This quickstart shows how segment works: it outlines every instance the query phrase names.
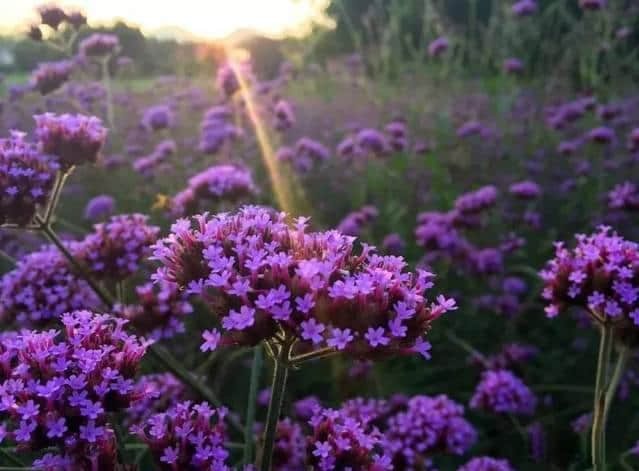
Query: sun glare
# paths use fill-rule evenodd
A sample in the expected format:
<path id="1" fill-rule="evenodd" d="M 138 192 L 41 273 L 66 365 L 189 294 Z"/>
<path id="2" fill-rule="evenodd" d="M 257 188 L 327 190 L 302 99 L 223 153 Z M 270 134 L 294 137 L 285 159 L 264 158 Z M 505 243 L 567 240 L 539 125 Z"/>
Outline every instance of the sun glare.
<path id="1" fill-rule="evenodd" d="M 152 33 L 165 28 L 177 28 L 203 39 L 222 39 L 237 30 L 248 29 L 272 36 L 280 36 L 284 34 L 303 34 L 313 22 L 326 23 L 326 19 L 322 14 L 329 0 L 182 0 L 178 2 L 150 0 L 76 0 L 66 1 L 56 2 L 64 7 L 76 7 L 84 11 L 93 23 L 108 23 L 121 18 L 142 28 L 145 32 Z M 46 2 L 42 0 L 21 0 L 4 18 L 0 18 L 0 27 L 8 28 L 24 26 L 34 19 L 34 8 Z"/>

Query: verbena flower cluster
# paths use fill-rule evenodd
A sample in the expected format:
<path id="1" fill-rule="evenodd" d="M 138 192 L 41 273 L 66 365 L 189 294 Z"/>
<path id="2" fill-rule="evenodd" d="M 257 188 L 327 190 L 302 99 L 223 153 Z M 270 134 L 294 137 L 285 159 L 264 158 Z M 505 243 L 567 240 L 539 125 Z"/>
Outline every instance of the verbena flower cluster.
<path id="1" fill-rule="evenodd" d="M 94 33 L 82 40 L 79 44 L 79 54 L 86 57 L 97 57 L 104 56 L 115 53 L 119 46 L 119 41 L 118 36 L 111 34 Z"/>
<path id="2" fill-rule="evenodd" d="M 186 300 L 184 295 L 175 284 L 164 283 L 158 284 L 146 283 L 135 288 L 138 299 L 135 304 L 116 307 L 116 314 L 128 320 L 133 327 L 140 333 L 153 340 L 158 340 L 171 338 L 177 334 L 184 332 L 183 318 L 193 311 L 192 305 Z"/>
<path id="3" fill-rule="evenodd" d="M 179 402 L 188 399 L 188 393 L 183 383 L 170 373 L 158 373 L 154 374 L 148 374 L 140 377 L 136 383 L 135 388 L 139 393 L 139 400 L 135 401 L 127 410 L 126 415 L 126 423 L 130 426 L 141 425 L 149 419 L 152 415 L 165 412 L 176 405 Z"/>
<path id="4" fill-rule="evenodd" d="M 375 220 L 379 214 L 379 210 L 374 206 L 365 206 L 358 210 L 350 213 L 337 225 L 337 230 L 346 235 L 355 236 L 359 236 L 364 228 Z"/>
<path id="5" fill-rule="evenodd" d="M 391 463 L 390 457 L 383 454 L 382 436 L 379 430 L 333 409 L 324 409 L 316 412 L 310 421 L 313 431 L 309 443 L 309 449 L 308 453 L 310 463 L 313 467 L 322 471 L 328 471 L 338 469 L 355 469 L 367 471 L 380 471 L 393 469 Z"/>
<path id="6" fill-rule="evenodd" d="M 205 113 L 200 126 L 200 138 L 198 146 L 198 150 L 206 154 L 216 154 L 223 148 L 240 139 L 243 135 L 243 131 L 231 122 L 232 114 L 231 109 L 224 105 L 219 105 L 208 109 Z"/>
<path id="7" fill-rule="evenodd" d="M 409 399 L 404 410 L 397 413 L 387 420 L 387 428 L 384 432 L 385 440 L 385 448 L 392 458 L 393 469 L 430 469 L 430 457 L 434 454 L 444 452 L 460 455 L 466 452 L 477 440 L 477 434 L 473 426 L 463 417 L 464 407 L 444 395 L 432 396 L 416 396 Z"/>
<path id="8" fill-rule="evenodd" d="M 255 194 L 257 190 L 249 169 L 234 165 L 217 165 L 209 168 L 197 174 L 189 179 L 187 188 L 176 194 L 172 201 L 172 212 L 177 215 L 189 215 L 198 212 L 209 204 L 223 201 L 234 202 Z"/>
<path id="9" fill-rule="evenodd" d="M 14 443 L 22 450 L 40 451 L 50 447 L 58 448 L 60 455 L 48 455 L 34 464 L 39 469 L 55 469 L 55 463 L 68 463 L 66 469 L 89 469 L 103 471 L 114 469 L 117 461 L 114 433 L 108 421 L 109 414 L 126 409 L 136 398 L 133 379 L 147 345 L 137 338 L 126 333 L 124 329 L 124 321 L 114 321 L 112 317 L 84 311 L 76 311 L 63 315 L 64 335 L 54 330 L 41 332 L 25 331 L 14 338 L 3 338 L 1 344 L 2 354 L 0 394 L 0 417 L 2 421 L 2 442 Z"/>
<path id="10" fill-rule="evenodd" d="M 50 113 L 33 116 L 36 121 L 36 134 L 43 152 L 56 156 L 63 168 L 90 163 L 95 163 L 106 139 L 107 131 L 103 126 L 101 120 L 95 116 L 73 115 L 68 114 L 58 115 Z"/>
<path id="11" fill-rule="evenodd" d="M 18 132 L 12 132 L 11 136 L 0 140 L 0 225 L 10 223 L 22 226 L 29 224 L 32 220 L 38 208 L 47 202 L 59 166 L 55 160 L 39 152 L 35 145 L 25 140 L 25 135 Z"/>
<path id="12" fill-rule="evenodd" d="M 335 231 L 306 233 L 306 218 L 299 218 L 293 227 L 287 226 L 284 214 L 257 207 L 244 207 L 235 214 L 221 214 L 214 217 L 203 215 L 194 218 L 195 228 L 189 220 L 180 220 L 173 225 L 171 235 L 156 244 L 153 257 L 163 265 L 155 275 L 155 280 L 175 283 L 210 302 L 221 323 L 224 336 L 216 329 L 205 332 L 205 349 L 214 349 L 220 344 L 254 345 L 273 336 L 279 328 L 311 347 L 329 347 L 358 355 L 419 352 L 428 357 L 429 344 L 422 339 L 432 321 L 447 311 L 456 308 L 454 300 L 439 296 L 435 302 L 429 304 L 423 292 L 432 287 L 432 274 L 424 271 L 414 274 L 404 273 L 405 263 L 400 257 L 381 257 L 368 245 L 359 256 L 354 252 L 353 239 Z"/>
<path id="13" fill-rule="evenodd" d="M 168 105 L 156 105 L 146 109 L 143 114 L 142 121 L 143 126 L 150 131 L 160 131 L 158 130 L 169 128 L 173 126 L 175 120 L 173 111 Z"/>
<path id="14" fill-rule="evenodd" d="M 141 426 L 135 426 L 130 429 L 142 440 L 147 444 L 158 468 L 162 470 L 178 471 L 188 469 L 196 471 L 205 471 L 214 470 L 219 471 L 230 470 L 226 463 L 229 454 L 224 445 L 226 438 L 226 430 L 224 419 L 227 413 L 226 409 L 211 409 L 206 403 L 194 404 L 187 400 L 178 404 L 173 408 L 166 412 L 153 415 Z"/>
<path id="15" fill-rule="evenodd" d="M 86 236 L 83 240 L 73 246 L 73 254 L 88 266 L 93 276 L 97 279 L 123 280 L 137 271 L 144 260 L 151 252 L 151 246 L 156 242 L 159 231 L 159 227 L 148 225 L 148 216 L 140 214 L 127 214 L 114 216 L 107 222 L 94 225 L 94 231 Z"/>
<path id="16" fill-rule="evenodd" d="M 88 220 L 93 221 L 104 219 L 112 214 L 115 209 L 115 199 L 109 195 L 99 195 L 89 200 L 84 211 L 84 218 Z"/>
<path id="17" fill-rule="evenodd" d="M 41 95 L 46 95 L 58 89 L 69 80 L 74 68 L 74 64 L 70 61 L 66 60 L 40 63 L 36 69 L 31 73 L 30 84 L 33 88 L 41 93 Z"/>
<path id="18" fill-rule="evenodd" d="M 0 296 L 3 300 L 0 304 L 0 322 L 6 325 L 14 322 L 18 325 L 24 327 L 43 325 L 54 319 L 58 319 L 63 313 L 81 309 L 92 309 L 100 306 L 98 299 L 87 283 L 76 275 L 72 270 L 68 262 L 54 246 L 46 246 L 35 252 L 29 254 L 20 259 L 12 270 L 4 274 L 0 280 Z"/>
<path id="19" fill-rule="evenodd" d="M 297 172 L 304 173 L 309 172 L 315 163 L 324 161 L 328 159 L 330 155 L 330 150 L 318 141 L 307 137 L 303 137 L 298 139 L 293 147 L 284 146 L 277 150 L 277 159 L 284 162 L 289 162 Z"/>
<path id="20" fill-rule="evenodd" d="M 533 392 L 514 374 L 508 370 L 487 370 L 482 373 L 482 376 L 470 401 L 470 407 L 492 413 L 502 413 L 522 415 L 532 415 L 535 411 L 537 404 L 537 399 Z"/>
<path id="21" fill-rule="evenodd" d="M 457 471 L 515 471 L 507 460 L 493 458 L 484 456 L 485 457 L 477 457 L 472 459 L 464 465 L 457 469 Z"/>
<path id="22" fill-rule="evenodd" d="M 579 306 L 602 318 L 626 320 L 635 325 L 639 325 L 639 289 L 637 285 L 637 269 L 639 265 L 639 253 L 637 244 L 626 240 L 605 226 L 600 226 L 593 235 L 576 235 L 577 244 L 574 249 L 568 249 L 561 241 L 555 244 L 555 258 L 551 260 L 540 274 L 545 284 L 542 296 L 550 303 L 546 308 L 547 317 L 554 317 L 565 307 L 570 305 Z"/>

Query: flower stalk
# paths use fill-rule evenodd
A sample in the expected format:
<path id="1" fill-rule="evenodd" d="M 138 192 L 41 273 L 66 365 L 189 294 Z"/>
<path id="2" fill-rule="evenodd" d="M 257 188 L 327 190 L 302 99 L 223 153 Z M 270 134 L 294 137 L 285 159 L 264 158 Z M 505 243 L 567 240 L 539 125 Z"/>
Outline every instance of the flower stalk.
<path id="1" fill-rule="evenodd" d="M 605 467 L 606 435 L 605 437 L 606 421 L 606 384 L 607 380 L 613 341 L 613 327 L 607 322 L 603 322 L 600 326 L 600 340 L 595 387 L 593 414 L 593 422 L 591 434 L 591 448 L 593 471 L 604 471 Z"/>

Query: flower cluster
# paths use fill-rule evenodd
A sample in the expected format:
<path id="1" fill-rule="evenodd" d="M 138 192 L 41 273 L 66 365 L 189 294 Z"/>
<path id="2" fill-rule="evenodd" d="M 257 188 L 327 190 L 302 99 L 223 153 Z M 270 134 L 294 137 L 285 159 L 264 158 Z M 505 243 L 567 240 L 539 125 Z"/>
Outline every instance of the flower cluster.
<path id="1" fill-rule="evenodd" d="M 148 108 L 144 111 L 141 123 L 148 131 L 158 131 L 162 129 L 170 128 L 174 122 L 174 114 L 171 108 L 166 105 L 156 105 Z"/>
<path id="2" fill-rule="evenodd" d="M 222 471 L 231 469 L 225 464 L 228 457 L 228 451 L 223 447 L 226 439 L 226 428 L 223 422 L 227 412 L 224 408 L 212 409 L 205 403 L 193 405 L 190 401 L 180 403 L 166 412 L 153 415 L 142 425 L 131 427 L 131 431 L 149 446 L 152 455 L 159 469 L 169 471 L 176 471 L 188 469 L 196 471 L 206 471 L 211 470 Z"/>
<path id="3" fill-rule="evenodd" d="M 365 206 L 358 210 L 350 213 L 337 225 L 337 230 L 343 234 L 353 236 L 359 236 L 364 228 L 366 226 L 372 223 L 376 219 L 379 214 L 378 209 L 374 206 L 368 205 L 370 206 Z"/>
<path id="4" fill-rule="evenodd" d="M 639 190 L 636 185 L 630 182 L 625 182 L 616 185 L 608 194 L 608 206 L 612 209 L 635 210 L 639 209 Z"/>
<path id="5" fill-rule="evenodd" d="M 55 5 L 43 5 L 38 8 L 38 12 L 40 15 L 41 23 L 50 27 L 56 31 L 61 23 L 67 20 L 67 16 L 65 12 L 59 7 Z"/>
<path id="6" fill-rule="evenodd" d="M 49 455 L 35 465 L 41 469 L 49 469 L 53 463 L 63 461 L 71 464 L 67 469 L 92 469 L 100 471 L 115 469 L 117 459 L 114 433 L 108 422 L 108 415 L 126 408 L 137 399 L 133 379 L 147 345 L 124 331 L 124 321 L 113 321 L 112 317 L 84 311 L 76 311 L 62 316 L 64 339 L 59 338 L 59 332 L 53 330 L 41 332 L 25 331 L 15 338 L 2 338 L 3 361 L 0 367 L 0 387 L 3 440 L 15 442 L 19 449 L 37 451 L 56 446 L 64 457 Z"/>
<path id="7" fill-rule="evenodd" d="M 7 223 L 25 225 L 32 221 L 38 207 L 46 203 L 54 182 L 54 177 L 59 167 L 55 160 L 40 153 L 34 145 L 26 141 L 23 133 L 13 132 L 9 138 L 0 139 L 0 225 Z"/>
<path id="8" fill-rule="evenodd" d="M 474 409 L 479 409 L 493 413 L 506 413 L 522 415 L 532 415 L 536 409 L 537 399 L 533 392 L 515 375 L 510 370 L 487 370 L 482 373 L 482 376 L 470 401 L 470 407 Z"/>
<path id="9" fill-rule="evenodd" d="M 230 165 L 217 165 L 209 168 L 197 174 L 189 179 L 187 188 L 178 193 L 172 200 L 172 212 L 177 215 L 186 215 L 193 214 L 206 207 L 207 203 L 213 202 L 226 201 L 234 202 L 255 194 L 257 190 L 249 170 L 240 166 Z"/>
<path id="10" fill-rule="evenodd" d="M 116 313 L 122 317 L 128 319 L 137 332 L 142 333 L 153 340 L 168 339 L 184 331 L 183 318 L 194 310 L 191 305 L 186 299 L 184 295 L 175 284 L 163 283 L 156 285 L 152 283 L 146 283 L 135 288 L 138 298 L 136 304 L 116 307 Z"/>
<path id="11" fill-rule="evenodd" d="M 328 471 L 338 469 L 355 469 L 365 471 L 380 471 L 393 469 L 390 457 L 383 454 L 382 445 L 382 435 L 377 429 L 333 409 L 318 410 L 309 422 L 313 428 L 312 437 L 309 441 L 309 449 L 307 454 L 312 466 L 322 471 Z"/>
<path id="12" fill-rule="evenodd" d="M 458 468 L 457 471 L 515 471 L 507 460 L 498 459 L 490 457 L 477 457 L 472 459 L 464 465 Z"/>
<path id="13" fill-rule="evenodd" d="M 280 471 L 301 471 L 305 469 L 307 450 L 306 437 L 301 425 L 286 417 L 278 422 L 276 430 L 275 445 L 274 444 L 272 463 L 273 469 Z"/>
<path id="14" fill-rule="evenodd" d="M 151 177 L 163 170 L 170 168 L 170 164 L 166 161 L 170 156 L 176 153 L 177 149 L 175 141 L 171 139 L 165 139 L 157 144 L 154 149 L 150 154 L 135 159 L 133 163 L 133 169 L 142 175 L 147 177 Z"/>
<path id="15" fill-rule="evenodd" d="M 3 275 L 0 281 L 0 296 L 3 300 L 0 304 L 0 321 L 5 324 L 16 321 L 19 326 L 29 326 L 46 324 L 52 319 L 60 317 L 63 313 L 79 309 L 90 309 L 99 306 L 99 302 L 94 293 L 86 282 L 78 277 L 72 272 L 68 262 L 54 246 L 47 246 L 20 259 L 14 269 Z"/>
<path id="16" fill-rule="evenodd" d="M 541 192 L 540 186 L 536 183 L 532 181 L 528 180 L 512 184 L 509 189 L 510 193 L 519 198 L 524 199 L 534 199 L 540 196 Z"/>
<path id="17" fill-rule="evenodd" d="M 281 99 L 275 104 L 274 111 L 275 123 L 274 125 L 275 129 L 282 131 L 291 128 L 295 123 L 295 115 L 292 108 L 291 104 L 287 101 Z"/>
<path id="18" fill-rule="evenodd" d="M 243 82 L 250 86 L 255 80 L 250 62 L 246 61 L 236 61 L 232 63 L 229 62 L 222 64 L 218 69 L 216 73 L 216 86 L 225 98 L 231 98 L 240 88 L 240 80 L 236 74 L 240 75 Z"/>
<path id="19" fill-rule="evenodd" d="M 159 227 L 147 225 L 148 216 L 140 214 L 126 214 L 114 216 L 107 222 L 94 225 L 94 232 L 90 233 L 81 241 L 74 245 L 72 249 L 73 255 L 86 264 L 95 278 L 100 279 L 123 280 L 138 270 L 141 263 L 150 252 L 152 244 L 156 243 Z"/>
<path id="20" fill-rule="evenodd" d="M 443 54 L 449 47 L 449 43 L 448 39 L 444 37 L 441 37 L 436 39 L 429 43 L 428 47 L 428 51 L 429 55 L 433 57 L 437 57 Z"/>
<path id="21" fill-rule="evenodd" d="M 66 168 L 76 165 L 95 162 L 106 139 L 107 131 L 103 126 L 101 120 L 95 116 L 73 115 L 68 114 L 58 115 L 51 113 L 46 113 L 41 115 L 35 115 L 36 125 L 36 134 L 43 152 L 58 157 L 62 166 Z"/>
<path id="22" fill-rule="evenodd" d="M 187 391 L 184 385 L 170 373 L 158 373 L 141 376 L 134 388 L 139 392 L 140 398 L 127 409 L 126 423 L 129 425 L 140 425 L 145 422 L 154 414 L 165 412 L 175 405 L 176 402 L 186 400 L 187 398 Z"/>
<path id="23" fill-rule="evenodd" d="M 560 242 L 555 244 L 555 256 L 540 273 L 545 285 L 542 295 L 550 303 L 546 308 L 547 317 L 555 317 L 566 305 L 575 305 L 586 309 L 597 318 L 630 319 L 635 325 L 639 325 L 639 289 L 636 285 L 639 254 L 637 244 L 623 239 L 608 227 L 600 226 L 597 232 L 588 236 L 582 234 L 576 236 L 577 244 L 571 251 Z"/>
<path id="24" fill-rule="evenodd" d="M 202 152 L 213 155 L 219 152 L 225 145 L 236 141 L 243 136 L 243 131 L 231 123 L 232 112 L 227 106 L 219 105 L 208 109 L 205 113 L 200 126 L 200 139 L 198 149 Z"/>
<path id="25" fill-rule="evenodd" d="M 82 40 L 79 44 L 79 54 L 85 57 L 100 57 L 112 54 L 116 52 L 119 46 L 119 41 L 118 36 L 111 34 L 94 33 Z"/>
<path id="26" fill-rule="evenodd" d="M 84 211 L 84 218 L 93 221 L 103 219 L 113 213 L 115 209 L 115 199 L 109 195 L 99 195 L 89 200 Z"/>
<path id="27" fill-rule="evenodd" d="M 36 69 L 31 73 L 30 84 L 34 89 L 39 91 L 42 95 L 46 95 L 58 89 L 69 79 L 74 68 L 74 65 L 71 61 L 65 60 L 54 62 L 46 62 L 40 63 Z"/>
<path id="28" fill-rule="evenodd" d="M 293 227 L 287 226 L 284 214 L 257 207 L 244 207 L 235 214 L 223 213 L 211 218 L 205 215 L 195 217 L 196 227 L 188 220 L 179 220 L 173 225 L 171 235 L 155 244 L 154 258 L 163 265 L 155 275 L 155 279 L 175 283 L 212 304 L 224 331 L 224 340 L 218 330 L 206 331 L 204 349 L 215 349 L 219 343 L 253 345 L 270 338 L 281 328 L 289 336 L 302 340 L 300 347 L 328 347 L 358 355 L 419 352 L 428 357 L 429 344 L 422 339 L 432 321 L 447 311 L 456 308 L 454 300 L 438 295 L 437 301 L 429 304 L 423 292 L 432 287 L 432 274 L 424 271 L 414 274 L 404 273 L 405 263 L 401 257 L 381 257 L 368 245 L 359 256 L 354 253 L 353 239 L 335 231 L 306 233 L 306 218 L 299 218 Z"/>
<path id="29" fill-rule="evenodd" d="M 390 417 L 387 422 L 387 429 L 384 433 L 386 443 L 385 448 L 391 456 L 394 469 L 428 469 L 429 460 L 428 456 L 438 452 L 446 452 L 460 455 L 466 452 L 475 442 L 477 438 L 477 433 L 471 424 L 463 417 L 464 407 L 442 394 L 434 397 L 424 396 L 415 396 L 409 399 L 404 410 Z"/>
<path id="30" fill-rule="evenodd" d="M 315 162 L 319 162 L 327 160 L 330 154 L 329 150 L 322 144 L 318 141 L 307 137 L 301 137 L 295 144 L 294 148 L 286 147 L 281 147 L 277 152 L 277 156 L 278 160 L 283 161 L 290 162 L 297 172 L 303 173 L 308 172 L 313 166 Z"/>
<path id="31" fill-rule="evenodd" d="M 495 205 L 498 193 L 497 189 L 493 185 L 488 185 L 471 192 L 462 195 L 457 198 L 454 205 L 456 210 L 463 214 L 475 214 L 492 207 Z"/>

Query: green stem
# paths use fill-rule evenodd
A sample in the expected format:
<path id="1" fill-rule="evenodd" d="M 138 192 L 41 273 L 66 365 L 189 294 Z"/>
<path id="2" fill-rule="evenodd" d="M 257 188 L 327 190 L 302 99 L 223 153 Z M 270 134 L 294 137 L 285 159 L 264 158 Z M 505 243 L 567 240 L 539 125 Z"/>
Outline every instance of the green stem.
<path id="1" fill-rule="evenodd" d="M 11 453 L 3 449 L 0 449 L 0 455 L 1 455 L 6 458 L 9 462 L 18 466 L 24 467 L 25 465 L 21 460 L 16 457 Z M 24 468 L 15 468 L 18 469 L 26 469 Z"/>
<path id="2" fill-rule="evenodd" d="M 261 345 L 257 345 L 254 349 L 252 364 L 248 399 L 247 400 L 247 407 L 244 430 L 243 465 L 250 465 L 253 461 L 253 430 L 255 418 L 258 389 L 259 389 L 260 375 L 263 364 L 263 350 Z"/>
<path id="3" fill-rule="evenodd" d="M 321 349 L 312 351 L 308 353 L 298 355 L 290 358 L 290 363 L 294 365 L 298 365 L 305 362 L 319 358 L 325 357 L 339 353 L 339 351 L 329 347 Z"/>
<path id="4" fill-rule="evenodd" d="M 53 243 L 69 262 L 80 274 L 104 304 L 108 307 L 112 307 L 114 303 L 111 295 L 104 290 L 92 277 L 85 268 L 70 252 L 50 226 L 43 218 L 36 214 L 36 221 L 47 238 Z"/>
<path id="5" fill-rule="evenodd" d="M 274 358 L 274 368 L 270 400 L 267 415 L 266 427 L 265 427 L 261 462 L 260 471 L 271 471 L 271 465 L 277 425 L 281 411 L 288 373 L 290 350 L 293 345 L 289 342 L 285 342 L 280 348 L 276 358 Z"/>
<path id="6" fill-rule="evenodd" d="M 607 379 L 613 340 L 613 329 L 607 322 L 600 325 L 601 329 L 601 333 L 595 385 L 595 390 L 593 411 L 593 422 L 591 436 L 591 447 L 593 471 L 605 471 L 605 455 L 606 443 L 605 430 L 606 426 L 605 421 L 606 417 L 605 408 L 605 387 Z"/>
<path id="7" fill-rule="evenodd" d="M 107 97 L 106 95 L 107 118 L 111 133 L 115 135 L 115 124 L 112 89 L 110 75 L 108 66 L 111 56 L 107 55 L 101 62 L 102 70 L 102 77 L 103 85 L 106 91 Z"/>
<path id="8" fill-rule="evenodd" d="M 631 356 L 632 350 L 626 346 L 624 346 L 618 356 L 614 371 L 605 392 L 605 409 L 604 422 L 607 422 L 607 420 L 611 405 L 615 397 L 621 379 L 626 370 L 628 362 Z"/>
<path id="9" fill-rule="evenodd" d="M 15 259 L 3 250 L 0 249 L 0 258 L 6 261 L 13 266 L 14 266 L 17 264 L 17 260 Z"/>

